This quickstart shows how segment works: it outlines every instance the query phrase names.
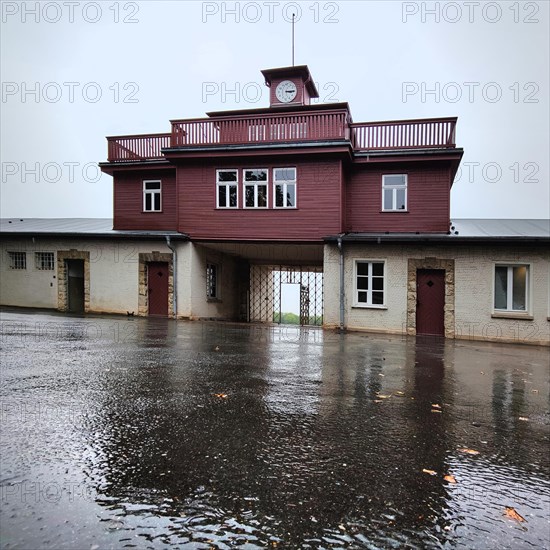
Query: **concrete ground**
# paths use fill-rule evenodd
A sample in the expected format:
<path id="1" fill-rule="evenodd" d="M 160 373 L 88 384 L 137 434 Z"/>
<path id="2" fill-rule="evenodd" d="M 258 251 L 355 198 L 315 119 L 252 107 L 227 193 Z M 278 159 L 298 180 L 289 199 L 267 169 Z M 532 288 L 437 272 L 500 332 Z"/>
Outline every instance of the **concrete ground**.
<path id="1" fill-rule="evenodd" d="M 1 315 L 1 481 L 0 548 L 66 548 L 75 549 L 188 547 L 193 548 L 273 548 L 550 548 L 550 373 L 548 348 L 420 338 L 354 334 L 340 335 L 315 329 L 235 325 L 138 318 L 68 316 L 54 313 L 4 311 Z"/>

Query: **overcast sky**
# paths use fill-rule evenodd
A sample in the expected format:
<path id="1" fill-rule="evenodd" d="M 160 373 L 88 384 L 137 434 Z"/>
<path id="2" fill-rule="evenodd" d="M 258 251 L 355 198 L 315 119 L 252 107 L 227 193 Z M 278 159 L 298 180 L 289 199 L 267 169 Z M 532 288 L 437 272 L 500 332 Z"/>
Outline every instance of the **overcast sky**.
<path id="1" fill-rule="evenodd" d="M 458 115 L 457 145 L 465 149 L 462 168 L 452 191 L 452 216 L 456 217 L 550 218 L 549 169 L 549 2 L 380 2 L 374 1 L 314 2 L 238 2 L 42 2 L 34 14 L 36 2 L 2 2 L 1 46 L 1 156 L 2 162 L 1 217 L 112 217 L 112 178 L 98 173 L 96 163 L 107 159 L 106 136 L 170 131 L 169 119 L 203 117 L 206 111 L 268 106 L 268 93 L 259 70 L 291 65 L 291 12 L 296 12 L 296 64 L 308 64 L 323 101 L 349 101 L 354 122 Z"/>

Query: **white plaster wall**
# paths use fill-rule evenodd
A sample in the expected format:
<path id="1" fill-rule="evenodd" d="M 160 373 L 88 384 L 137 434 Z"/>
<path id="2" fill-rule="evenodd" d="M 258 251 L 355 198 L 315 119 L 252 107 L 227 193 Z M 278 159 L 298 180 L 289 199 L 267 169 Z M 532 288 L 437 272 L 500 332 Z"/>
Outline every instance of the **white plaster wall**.
<path id="1" fill-rule="evenodd" d="M 547 346 L 550 342 L 550 297 L 550 253 L 540 248 L 518 247 L 456 246 L 450 247 L 361 244 L 344 244 L 345 274 L 345 324 L 348 329 L 366 330 L 377 332 L 404 333 L 406 325 L 407 291 L 407 269 L 408 259 L 423 259 L 429 257 L 455 260 L 455 337 L 459 338 L 542 344 Z M 531 311 L 533 319 L 501 318 L 493 315 L 493 282 L 495 262 L 519 262 L 531 264 Z M 355 259 L 377 259 L 386 260 L 386 310 L 356 308 L 352 307 L 353 293 L 353 264 Z M 339 253 L 336 245 L 326 245 L 324 259 L 324 305 L 324 322 L 327 327 L 339 326 Z"/>
<path id="2" fill-rule="evenodd" d="M 190 282 L 191 280 L 191 267 L 193 252 L 193 244 L 189 242 L 178 242 L 173 244 L 177 253 L 177 264 L 176 275 L 177 279 L 176 286 L 176 297 L 177 317 L 190 318 L 192 315 L 192 290 Z"/>
<path id="3" fill-rule="evenodd" d="M 5 305 L 32 307 L 58 308 L 58 288 L 57 268 L 52 271 L 39 271 L 34 268 L 34 251 L 54 251 L 57 267 L 57 251 L 74 249 L 90 253 L 90 310 L 97 312 L 126 313 L 128 311 L 138 312 L 139 268 L 139 253 L 157 251 L 164 253 L 172 253 L 165 243 L 158 241 L 137 241 L 125 239 L 95 240 L 60 239 L 42 243 L 34 242 L 30 239 L 11 239 L 2 246 L 2 254 L 0 269 L 0 304 Z M 13 270 L 9 268 L 8 250 L 19 250 L 27 252 L 27 270 Z"/>
<path id="4" fill-rule="evenodd" d="M 54 258 L 57 262 L 56 249 L 48 244 L 34 242 L 30 239 L 12 239 L 2 243 L 0 258 L 0 305 L 45 308 L 56 308 L 58 291 L 57 286 L 57 270 L 55 266 L 53 270 L 37 270 L 35 266 L 35 252 L 54 252 Z M 27 270 L 14 270 L 10 268 L 9 251 L 26 252 L 27 258 Z"/>
<path id="5" fill-rule="evenodd" d="M 235 260 L 230 256 L 206 247 L 188 242 L 189 248 L 189 260 L 186 272 L 187 280 L 180 279 L 180 284 L 189 286 L 190 292 L 190 318 L 198 318 L 236 319 L 238 315 L 238 299 L 236 265 Z M 206 293 L 206 263 L 216 263 L 220 270 L 218 283 L 220 290 L 220 300 L 207 300 Z"/>

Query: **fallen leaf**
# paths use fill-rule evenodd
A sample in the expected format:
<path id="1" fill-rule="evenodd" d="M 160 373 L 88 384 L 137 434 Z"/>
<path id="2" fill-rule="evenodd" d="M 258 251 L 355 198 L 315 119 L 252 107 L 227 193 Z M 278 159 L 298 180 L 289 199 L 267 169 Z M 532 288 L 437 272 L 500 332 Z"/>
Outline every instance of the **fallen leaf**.
<path id="1" fill-rule="evenodd" d="M 431 412 L 434 413 L 442 413 L 442 411 L 437 409 L 432 409 Z"/>
<path id="2" fill-rule="evenodd" d="M 456 478 L 453 475 L 449 474 L 444 476 L 444 480 L 452 484 L 456 484 L 457 482 Z"/>
<path id="3" fill-rule="evenodd" d="M 520 416 L 518 419 L 518 420 L 523 421 L 529 421 L 529 418 L 527 417 Z"/>
<path id="4" fill-rule="evenodd" d="M 381 399 L 386 399 L 391 397 L 391 394 L 386 395 L 378 394 L 377 397 Z"/>
<path id="5" fill-rule="evenodd" d="M 427 469 L 423 469 L 422 472 L 433 476 L 438 474 L 437 473 L 437 472 L 433 470 Z"/>
<path id="6" fill-rule="evenodd" d="M 379 399 L 377 399 L 373 401 L 375 402 L 373 403 L 382 403 L 383 401 Z"/>
<path id="7" fill-rule="evenodd" d="M 505 509 L 504 516 L 505 514 L 508 518 L 513 519 L 519 522 L 526 522 L 525 518 L 524 518 L 512 507 L 508 507 L 508 505 Z"/>
<path id="8" fill-rule="evenodd" d="M 381 373 L 378 373 L 379 376 L 384 377 L 385 377 L 385 375 Z"/>
<path id="9" fill-rule="evenodd" d="M 480 454 L 479 451 L 467 448 L 458 449 L 460 453 L 461 452 L 467 454 L 473 455 L 477 455 Z"/>
<path id="10" fill-rule="evenodd" d="M 480 371 L 480 374 L 484 375 L 485 373 L 482 371 Z"/>
<path id="11" fill-rule="evenodd" d="M 394 392 L 398 395 L 404 395 L 404 392 L 400 391 L 399 391 Z"/>
<path id="12" fill-rule="evenodd" d="M 536 389 L 531 390 L 532 393 L 538 393 L 538 390 Z"/>
<path id="13" fill-rule="evenodd" d="M 222 393 L 219 393 L 215 394 L 215 397 L 223 399 L 226 399 L 228 397 L 227 394 Z"/>
<path id="14" fill-rule="evenodd" d="M 431 404 L 432 408 L 441 409 L 441 405 L 437 404 L 432 404 L 432 406 Z"/>
<path id="15" fill-rule="evenodd" d="M 219 346 L 217 346 L 213 349 L 215 349 L 215 351 L 219 351 L 220 350 Z"/>

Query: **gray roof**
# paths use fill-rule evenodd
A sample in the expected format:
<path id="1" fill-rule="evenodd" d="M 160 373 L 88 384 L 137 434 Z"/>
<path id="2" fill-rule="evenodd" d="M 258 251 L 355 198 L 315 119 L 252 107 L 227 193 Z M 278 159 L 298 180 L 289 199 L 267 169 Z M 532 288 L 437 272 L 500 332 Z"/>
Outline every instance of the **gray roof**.
<path id="1" fill-rule="evenodd" d="M 545 242 L 550 241 L 550 219 L 454 219 L 451 223 L 448 233 L 431 233 L 411 232 L 407 233 L 389 232 L 351 232 L 342 236 L 343 241 L 352 242 L 458 242 L 466 243 L 481 242 Z M 336 241 L 340 236 L 333 235 L 324 239 L 330 242 Z"/>
<path id="2" fill-rule="evenodd" d="M 492 237 L 496 238 L 511 237 L 550 237 L 550 219 L 457 219 L 452 222 L 451 229 L 451 235 L 457 231 L 459 236 L 464 237 Z"/>
<path id="3" fill-rule="evenodd" d="M 369 240 L 373 239 L 392 240 L 451 240 L 550 240 L 550 219 L 456 219 L 451 222 L 450 234 L 406 233 L 350 233 L 346 235 L 346 240 Z M 113 220 L 109 218 L 8 218 L 0 220 L 0 232 L 14 235 L 35 234 L 69 236 L 133 237 L 162 238 L 166 235 L 177 238 L 189 238 L 186 234 L 175 231 L 135 230 L 112 230 Z M 334 240 L 335 236 L 327 239 Z"/>
<path id="4" fill-rule="evenodd" d="M 0 223 L 0 233 L 15 235 L 34 234 L 57 236 L 106 237 L 130 237 L 163 238 L 167 236 L 179 238 L 188 238 L 185 234 L 176 231 L 134 230 L 114 230 L 112 218 L 1 218 Z"/>

